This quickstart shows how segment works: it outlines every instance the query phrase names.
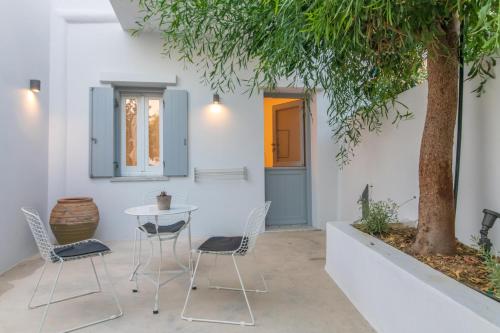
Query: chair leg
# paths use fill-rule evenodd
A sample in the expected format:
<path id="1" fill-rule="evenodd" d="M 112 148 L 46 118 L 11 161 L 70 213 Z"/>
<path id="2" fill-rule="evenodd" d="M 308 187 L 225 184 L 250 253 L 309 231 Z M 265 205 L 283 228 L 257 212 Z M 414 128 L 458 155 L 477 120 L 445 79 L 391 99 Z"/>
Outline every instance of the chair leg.
<path id="1" fill-rule="evenodd" d="M 97 290 L 79 294 L 72 296 L 51 301 L 51 304 L 57 303 L 77 298 L 94 294 L 99 293 L 102 291 L 101 285 L 95 268 L 94 263 L 91 257 L 90 259 L 92 266 L 98 289 Z M 34 305 L 32 305 L 33 300 L 38 290 L 39 285 L 45 272 L 46 268 L 48 262 L 46 262 L 43 267 L 42 272 L 37 282 L 36 286 L 29 303 L 28 305 L 28 309 L 34 309 L 42 307 L 47 305 L 49 303 L 45 303 Z"/>
<path id="2" fill-rule="evenodd" d="M 213 285 L 212 284 L 212 271 L 216 270 L 217 266 L 218 258 L 218 254 L 215 254 L 214 264 L 213 265 L 209 270 L 208 274 L 208 278 L 209 288 L 216 289 L 220 289 L 220 287 Z"/>
<path id="3" fill-rule="evenodd" d="M 192 289 L 193 291 L 193 286 L 195 282 L 197 272 L 202 252 L 200 251 L 197 258 L 193 274 L 190 280 L 190 284 L 186 298 L 183 309 L 181 313 L 181 318 L 185 320 L 192 321 L 193 319 L 194 318 L 186 317 L 184 316 L 190 297 Z"/>
<path id="4" fill-rule="evenodd" d="M 133 265 L 133 270 L 130 276 L 129 280 L 135 282 L 135 289 L 131 290 L 136 294 L 139 290 L 139 286 L 137 273 L 141 265 L 142 247 L 142 232 L 140 232 L 138 228 L 137 228 L 135 232 L 134 246 L 133 261 L 134 267 Z M 137 240 L 139 244 L 138 247 L 138 252 L 136 252 L 136 246 Z M 137 256 L 137 261 L 136 259 Z"/>
<path id="5" fill-rule="evenodd" d="M 98 292 L 101 292 L 102 290 L 102 288 L 97 274 L 94 262 L 91 256 L 90 258 L 89 258 L 91 262 L 94 275 L 96 279 L 96 281 L 98 288 Z"/>
<path id="6" fill-rule="evenodd" d="M 235 267 L 238 278 L 241 286 L 241 290 L 243 293 L 250 315 L 251 320 L 250 322 L 240 321 L 229 321 L 212 319 L 204 318 L 199 318 L 189 317 L 185 316 L 185 311 L 187 307 L 191 292 L 193 284 L 194 283 L 199 264 L 200 259 L 203 252 L 199 252 L 194 271 L 193 279 L 192 279 L 191 283 L 181 315 L 181 318 L 188 321 L 195 321 L 206 322 L 227 324 L 231 324 L 245 326 L 254 326 L 255 324 L 253 313 L 249 303 L 245 287 L 244 289 L 244 284 L 239 271 L 236 260 L 234 255 L 232 255 L 233 262 Z"/>
<path id="7" fill-rule="evenodd" d="M 50 292 L 49 298 L 42 317 L 42 320 L 39 327 L 39 333 L 41 333 L 43 329 L 47 316 L 49 308 L 52 303 L 53 296 L 63 267 L 63 261 L 60 261 L 60 263 L 56 277 L 56 278 L 51 289 L 51 294 Z"/>
<path id="8" fill-rule="evenodd" d="M 101 258 L 104 268 L 106 276 L 107 281 L 108 280 L 115 303 L 119 311 L 118 313 L 112 315 L 102 319 L 85 324 L 69 329 L 63 331 L 63 333 L 67 333 L 94 325 L 104 322 L 116 319 L 122 316 L 123 312 L 112 281 L 110 277 L 108 268 L 106 263 L 102 254 L 98 254 Z"/>
<path id="9" fill-rule="evenodd" d="M 194 251 L 192 247 L 192 242 L 191 225 L 190 220 L 191 222 L 191 212 L 189 212 L 187 221 L 188 229 L 188 236 L 189 256 L 189 263 L 190 277 L 193 281 L 194 279 L 194 268 L 193 255 Z M 192 290 L 196 290 L 197 286 L 194 282 L 191 288 Z"/>
<path id="10" fill-rule="evenodd" d="M 192 243 L 191 226 L 190 222 L 191 218 L 191 211 L 190 213 L 189 211 L 187 220 L 188 236 L 189 256 L 189 267 L 191 276 L 195 275 L 194 274 L 193 268 L 193 252 Z"/>
<path id="11" fill-rule="evenodd" d="M 189 271 L 191 275 L 191 271 L 190 267 L 185 266 L 178 258 L 176 248 L 179 235 L 176 236 L 173 242 L 172 249 L 174 258 L 176 262 L 181 268 L 187 272 L 188 271 Z"/>
<path id="12" fill-rule="evenodd" d="M 154 254 L 154 245 L 151 237 L 146 238 L 150 245 L 150 248 L 149 255 L 144 264 L 141 263 L 142 251 L 142 241 L 143 233 L 139 231 L 139 250 L 138 263 L 137 263 L 135 271 L 133 272 L 134 276 L 135 285 L 135 289 L 131 290 L 135 293 L 139 291 L 139 279 L 138 277 L 139 273 L 138 272 L 140 267 L 142 266 L 142 270 L 143 269 L 150 266 L 152 258 Z"/>
<path id="13" fill-rule="evenodd" d="M 234 254 L 233 253 L 232 258 L 233 262 L 239 279 L 241 287 L 250 315 L 251 319 L 251 323 L 248 323 L 248 325 L 253 326 L 255 323 L 253 314 L 247 295 L 242 278 L 237 265 L 236 259 Z M 245 325 L 247 325 L 246 322 Z"/>
<path id="14" fill-rule="evenodd" d="M 259 289 L 254 290 L 255 292 L 262 293 L 267 293 L 268 291 L 268 287 L 265 279 L 262 273 L 259 268 L 258 262 L 256 256 L 254 252 L 252 252 L 252 257 L 253 257 L 256 268 L 259 274 L 264 287 L 264 289 L 262 290 L 257 290 Z"/>
<path id="15" fill-rule="evenodd" d="M 135 228 L 134 238 L 133 257 L 132 273 L 130 274 L 129 281 L 135 281 L 135 289 L 131 290 L 135 293 L 138 292 L 138 287 L 137 272 L 141 266 L 142 244 L 142 231 L 144 231 L 141 226 L 140 216 L 137 216 L 137 228 Z M 137 253 L 137 243 L 139 240 L 139 250 Z"/>
<path id="16" fill-rule="evenodd" d="M 256 269 L 259 275 L 263 285 L 263 289 L 246 289 L 246 292 L 267 293 L 268 289 L 267 284 L 263 275 L 259 269 L 257 259 L 254 253 L 252 251 L 252 255 L 255 265 Z M 242 289 L 240 288 L 228 287 L 216 285 L 213 285 L 211 279 L 211 274 L 212 268 L 209 272 L 209 288 L 214 289 L 221 290 L 225 290 L 242 291 Z M 216 257 L 215 262 L 213 268 L 214 269 L 215 269 L 217 264 L 217 254 Z"/>
<path id="17" fill-rule="evenodd" d="M 60 263 L 55 280 L 51 289 L 50 295 L 47 303 L 30 308 L 40 307 L 45 305 L 45 309 L 42 318 L 39 328 L 39 333 L 41 333 L 45 324 L 47 318 L 50 305 L 56 303 L 92 294 L 99 292 L 92 292 L 62 299 L 55 301 L 53 301 L 54 294 L 61 274 L 64 262 L 60 260 Z M 118 318 L 122 316 L 123 312 L 112 281 L 110 277 L 108 268 L 103 255 L 99 254 L 102 260 L 105 271 L 112 293 L 114 299 L 119 312 L 106 318 L 66 330 L 62 331 L 65 333 L 70 332 L 100 323 Z M 93 271 L 95 275 L 99 290 L 101 291 L 102 289 L 93 260 L 90 258 L 92 265 Z M 45 269 L 44 265 L 44 269 L 38 281 L 36 288 L 37 289 L 43 275 Z"/>
<path id="18" fill-rule="evenodd" d="M 118 297 L 112 280 L 111 279 L 107 265 L 103 255 L 101 253 L 100 256 L 103 264 L 106 275 L 106 277 L 110 285 L 111 291 L 117 307 L 119 311 L 119 313 L 110 317 L 110 318 L 106 320 L 109 320 L 115 319 L 122 316 L 123 315 L 123 311 Z"/>
<path id="19" fill-rule="evenodd" d="M 133 260 L 132 265 L 133 269 L 135 269 L 136 263 L 136 255 L 137 241 L 137 237 L 138 231 L 136 227 L 134 230 L 134 236 L 133 253 Z"/>
<path id="20" fill-rule="evenodd" d="M 40 305 L 36 306 L 32 306 L 32 303 L 35 296 L 38 290 L 38 288 L 43 277 L 47 266 L 48 261 L 45 261 L 44 265 L 43 266 L 42 271 L 36 284 L 35 288 L 28 304 L 28 309 L 32 309 L 42 306 Z"/>
<path id="21" fill-rule="evenodd" d="M 153 310 L 153 314 L 158 314 L 159 312 L 159 292 L 160 286 L 161 272 L 163 257 L 162 242 L 160 238 L 158 242 L 159 246 L 159 258 L 158 271 L 156 287 L 155 302 Z"/>

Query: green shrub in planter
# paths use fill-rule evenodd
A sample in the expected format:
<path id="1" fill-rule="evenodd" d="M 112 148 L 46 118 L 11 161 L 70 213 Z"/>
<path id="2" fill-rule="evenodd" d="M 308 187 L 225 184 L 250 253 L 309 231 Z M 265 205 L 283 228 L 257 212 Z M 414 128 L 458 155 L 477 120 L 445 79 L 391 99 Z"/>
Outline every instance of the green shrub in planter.
<path id="1" fill-rule="evenodd" d="M 488 276 L 491 283 L 492 290 L 487 291 L 497 298 L 500 298 L 500 264 L 498 261 L 497 257 L 492 254 L 491 251 L 492 250 L 488 251 L 481 247 L 481 250 L 484 262 L 488 270 Z"/>
<path id="2" fill-rule="evenodd" d="M 389 230 L 389 223 L 397 222 L 398 216 L 398 205 L 390 200 L 386 201 L 370 201 L 368 207 L 368 213 L 366 217 L 360 220 L 360 225 L 362 230 L 372 235 L 379 235 L 385 233 Z"/>

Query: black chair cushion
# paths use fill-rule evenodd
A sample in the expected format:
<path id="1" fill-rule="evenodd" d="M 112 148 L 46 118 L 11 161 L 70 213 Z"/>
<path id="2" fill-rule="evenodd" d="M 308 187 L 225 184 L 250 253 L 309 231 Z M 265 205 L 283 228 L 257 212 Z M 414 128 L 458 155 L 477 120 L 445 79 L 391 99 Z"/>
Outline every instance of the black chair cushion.
<path id="1" fill-rule="evenodd" d="M 163 225 L 158 226 L 158 229 L 159 233 L 174 233 L 178 231 L 185 225 L 185 221 L 180 221 L 173 224 L 163 226 Z M 156 234 L 156 225 L 153 223 L 149 222 L 142 225 L 143 229 L 145 229 L 147 233 L 152 234 Z"/>
<path id="2" fill-rule="evenodd" d="M 85 242 L 75 244 L 54 249 L 54 253 L 58 256 L 64 258 L 69 258 L 88 255 L 93 254 L 98 254 L 110 251 L 110 249 L 105 245 L 97 241 L 90 240 Z"/>
<path id="3" fill-rule="evenodd" d="M 212 237 L 205 241 L 198 249 L 199 251 L 218 252 L 229 252 L 237 250 L 240 246 L 242 241 L 243 236 L 235 236 L 233 237 Z"/>

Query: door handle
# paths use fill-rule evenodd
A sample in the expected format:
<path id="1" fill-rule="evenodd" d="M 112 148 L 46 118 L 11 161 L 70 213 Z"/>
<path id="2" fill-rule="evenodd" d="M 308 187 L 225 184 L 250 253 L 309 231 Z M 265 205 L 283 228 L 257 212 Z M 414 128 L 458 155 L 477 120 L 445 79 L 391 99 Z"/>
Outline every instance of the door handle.
<path id="1" fill-rule="evenodd" d="M 97 144 L 98 141 L 97 138 L 92 137 L 91 139 L 92 143 Z"/>

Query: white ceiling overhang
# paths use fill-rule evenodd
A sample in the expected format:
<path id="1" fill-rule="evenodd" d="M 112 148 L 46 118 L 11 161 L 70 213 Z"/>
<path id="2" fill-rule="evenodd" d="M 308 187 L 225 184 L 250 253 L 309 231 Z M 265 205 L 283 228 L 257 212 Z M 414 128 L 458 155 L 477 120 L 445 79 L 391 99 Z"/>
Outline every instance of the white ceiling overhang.
<path id="1" fill-rule="evenodd" d="M 139 5 L 139 0 L 109 0 L 117 17 L 119 22 L 124 30 L 132 30 L 138 28 L 137 22 L 141 22 L 144 15 Z M 150 24 L 143 29 L 146 31 L 158 31 L 158 27 L 153 25 L 154 24 Z"/>

